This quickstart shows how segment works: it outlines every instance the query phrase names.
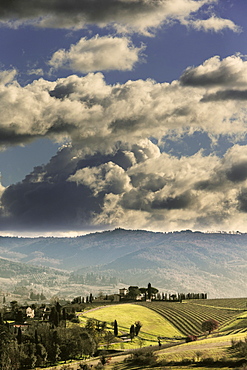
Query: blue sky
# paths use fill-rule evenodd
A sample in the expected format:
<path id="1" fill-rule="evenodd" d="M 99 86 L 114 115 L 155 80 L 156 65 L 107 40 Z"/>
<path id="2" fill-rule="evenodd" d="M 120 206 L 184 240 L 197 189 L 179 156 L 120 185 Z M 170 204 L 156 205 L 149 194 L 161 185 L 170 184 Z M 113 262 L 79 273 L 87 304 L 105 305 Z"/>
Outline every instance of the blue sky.
<path id="1" fill-rule="evenodd" d="M 247 210 L 247 150 L 246 139 L 247 61 L 246 25 L 245 18 L 247 7 L 245 0 L 105 0 L 103 8 L 101 0 L 63 1 L 46 1 L 16 0 L 10 7 L 7 3 L 0 6 L 0 113 L 0 169 L 2 176 L 0 219 L 0 233 L 15 235 L 69 235 L 118 227 L 166 231 L 186 229 L 209 231 L 220 230 L 246 232 Z"/>

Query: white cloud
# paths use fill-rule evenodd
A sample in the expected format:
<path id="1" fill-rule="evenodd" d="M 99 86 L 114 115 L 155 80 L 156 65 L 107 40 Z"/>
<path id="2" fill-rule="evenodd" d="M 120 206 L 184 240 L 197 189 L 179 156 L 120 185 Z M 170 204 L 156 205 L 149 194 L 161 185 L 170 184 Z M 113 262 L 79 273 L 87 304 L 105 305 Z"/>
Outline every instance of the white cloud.
<path id="1" fill-rule="evenodd" d="M 83 147 L 85 151 L 92 152 L 96 150 L 103 151 L 111 150 L 117 141 L 134 143 L 138 140 L 153 137 L 159 140 L 165 135 L 180 135 L 185 132 L 204 131 L 211 135 L 226 135 L 242 137 L 246 136 L 246 124 L 247 116 L 244 90 L 240 100 L 238 94 L 231 93 L 231 99 L 220 99 L 217 93 L 225 92 L 229 95 L 228 89 L 240 89 L 246 85 L 247 62 L 239 56 L 232 56 L 221 60 L 217 56 L 210 59 L 200 66 L 187 69 L 179 81 L 174 81 L 170 83 L 157 83 L 151 80 L 128 81 L 123 84 L 107 85 L 101 73 L 90 73 L 84 77 L 74 75 L 52 82 L 40 79 L 23 87 L 14 79 L 14 72 L 2 72 L 0 88 L 0 141 L 0 145 L 21 144 L 40 137 L 47 137 L 60 141 L 66 138 L 70 139 L 73 145 L 78 145 Z"/>
<path id="2" fill-rule="evenodd" d="M 195 67 L 188 67 L 183 74 L 180 79 L 181 83 L 185 85 L 199 87 L 213 87 L 217 86 L 228 87 L 245 87 L 247 82 L 247 62 L 244 58 L 237 54 L 225 58 L 221 60 L 219 56 L 215 56 L 205 61 L 202 65 Z"/>
<path id="3" fill-rule="evenodd" d="M 220 18 L 214 15 L 213 14 L 210 18 L 206 19 L 194 19 L 196 20 L 188 19 L 184 19 L 181 23 L 186 25 L 192 27 L 197 30 L 219 32 L 225 29 L 228 29 L 233 31 L 234 32 L 241 32 L 241 28 L 238 26 L 232 21 L 228 19 L 226 19 Z"/>
<path id="4" fill-rule="evenodd" d="M 52 1 L 46 0 L 37 0 L 34 2 L 30 0 L 10 2 L 5 1 L 0 4 L 0 21 L 12 27 L 17 27 L 22 24 L 32 24 L 43 27 L 58 28 L 66 28 L 79 29 L 91 24 L 96 24 L 101 27 L 113 26 L 121 32 L 139 32 L 150 36 L 150 31 L 162 26 L 165 22 L 167 24 L 178 21 L 184 24 L 185 20 L 190 18 L 192 14 L 195 19 L 195 13 L 203 8 L 217 3 L 217 0 L 161 0 L 157 1 L 153 0 L 93 0 L 72 1 L 68 0 L 61 1 L 57 0 Z M 233 22 L 227 20 L 214 22 L 211 20 L 201 28 L 207 29 L 212 26 L 215 30 L 220 30 L 227 27 L 235 31 Z M 215 24 L 210 26 L 210 22 Z M 202 26 L 196 25 L 200 28 Z"/>
<path id="5" fill-rule="evenodd" d="M 222 159 L 212 155 L 205 157 L 198 152 L 195 156 L 176 158 L 161 152 L 158 158 L 151 158 L 130 168 L 126 172 L 131 179 L 132 189 L 122 194 L 106 194 L 102 211 L 95 219 L 93 223 L 116 225 L 124 227 L 141 228 L 164 231 L 187 228 L 205 230 L 213 229 L 232 230 L 246 230 L 245 224 L 247 220 L 247 201 L 245 201 L 245 191 L 247 184 L 247 151 L 246 146 L 240 146 L 236 145 L 230 149 Z M 157 176 L 163 179 L 163 184 L 160 182 L 157 188 Z M 245 169 L 244 176 L 238 177 L 244 167 Z M 147 179 L 150 184 L 147 186 Z"/>
<path id="6" fill-rule="evenodd" d="M 134 65 L 138 62 L 141 53 L 144 47 L 136 48 L 128 38 L 124 37 L 103 36 L 103 37 L 96 36 L 90 39 L 81 38 L 77 44 L 71 46 L 68 51 L 61 49 L 55 52 L 49 62 L 50 65 L 55 68 L 65 68 L 84 73 L 105 70 L 132 70 Z"/>
<path id="7" fill-rule="evenodd" d="M 30 75 L 37 75 L 41 76 L 45 74 L 44 73 L 43 69 L 39 68 L 33 68 L 35 69 L 31 69 L 27 71 L 27 74 Z"/>
<path id="8" fill-rule="evenodd" d="M 23 228 L 27 224 L 35 230 L 41 229 L 64 230 L 82 230 L 93 226 L 98 229 L 105 226 L 112 227 L 141 228 L 164 231 L 187 228 L 205 230 L 235 230 L 246 231 L 247 213 L 247 146 L 233 145 L 221 159 L 215 155 L 204 156 L 201 151 L 190 157 L 183 156 L 179 158 L 160 152 L 159 147 L 146 139 L 132 145 L 128 143 L 118 143 L 107 155 L 99 152 L 92 156 L 85 156 L 81 150 L 70 146 L 64 148 L 45 165 L 38 167 L 20 183 L 8 187 L 3 193 L 0 214 L 0 227 L 4 229 Z"/>
<path id="9" fill-rule="evenodd" d="M 97 167 L 87 167 L 79 170 L 73 175 L 68 178 L 68 181 L 74 181 L 78 184 L 82 184 L 87 186 L 92 189 L 95 195 L 97 195 L 101 192 L 107 193 L 120 194 L 130 189 L 130 179 L 122 168 L 111 162 L 106 163 Z"/>
<path id="10" fill-rule="evenodd" d="M 11 70 L 0 71 L 0 85 L 7 85 L 9 83 L 13 83 L 14 79 L 17 75 L 17 70 L 13 69 Z"/>

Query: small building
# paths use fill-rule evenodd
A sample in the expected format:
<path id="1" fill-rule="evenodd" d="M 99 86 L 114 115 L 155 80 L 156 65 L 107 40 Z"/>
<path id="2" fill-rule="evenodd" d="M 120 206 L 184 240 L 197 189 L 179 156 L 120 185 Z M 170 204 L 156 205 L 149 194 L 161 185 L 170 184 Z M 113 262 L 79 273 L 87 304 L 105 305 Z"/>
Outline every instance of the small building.
<path id="1" fill-rule="evenodd" d="M 128 291 L 129 290 L 125 288 L 121 288 L 120 290 L 119 288 L 119 295 L 122 297 L 127 295 Z"/>
<path id="2" fill-rule="evenodd" d="M 34 318 L 35 314 L 34 309 L 30 308 L 32 307 L 27 307 L 26 310 L 26 316 L 29 318 Z"/>
<path id="3" fill-rule="evenodd" d="M 120 294 L 114 294 L 114 298 L 113 300 L 114 302 L 118 302 L 122 299 L 121 298 Z"/>

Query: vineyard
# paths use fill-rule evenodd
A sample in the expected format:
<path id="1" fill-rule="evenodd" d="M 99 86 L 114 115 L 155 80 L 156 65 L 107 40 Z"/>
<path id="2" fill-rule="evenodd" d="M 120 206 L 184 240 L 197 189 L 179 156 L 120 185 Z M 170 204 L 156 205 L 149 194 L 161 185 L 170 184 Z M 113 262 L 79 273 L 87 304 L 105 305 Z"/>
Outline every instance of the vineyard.
<path id="1" fill-rule="evenodd" d="M 155 311 L 166 319 L 175 327 L 183 333 L 183 335 L 199 335 L 203 334 L 201 327 L 203 322 L 208 319 L 213 319 L 219 322 L 220 325 L 219 330 L 224 331 L 228 325 L 232 332 L 234 329 L 241 330 L 245 330 L 245 327 L 239 325 L 235 328 L 233 324 L 238 318 L 239 315 L 243 314 L 245 310 L 244 306 L 246 301 L 231 300 L 236 301 L 234 307 L 234 302 L 224 299 L 226 300 L 194 300 L 183 303 L 173 302 L 164 302 L 160 301 L 144 302 L 136 303 Z"/>
<path id="2" fill-rule="evenodd" d="M 204 307 L 205 305 L 209 306 L 221 308 L 226 308 L 239 310 L 243 310 L 247 309 L 247 299 L 245 298 L 218 298 L 216 299 L 198 300 L 197 302 L 193 301 L 193 303 L 195 303 L 202 304 Z"/>

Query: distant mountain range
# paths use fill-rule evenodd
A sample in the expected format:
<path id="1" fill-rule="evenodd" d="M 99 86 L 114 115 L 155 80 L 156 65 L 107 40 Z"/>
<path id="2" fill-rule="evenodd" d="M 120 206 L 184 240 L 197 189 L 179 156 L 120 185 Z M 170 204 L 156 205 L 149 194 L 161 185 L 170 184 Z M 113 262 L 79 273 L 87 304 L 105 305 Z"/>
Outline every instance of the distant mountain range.
<path id="1" fill-rule="evenodd" d="M 209 297 L 247 297 L 247 234 L 206 233 L 186 231 L 167 233 L 158 233 L 139 230 L 114 229 L 116 230 L 90 234 L 74 238 L 61 238 L 45 237 L 33 238 L 0 237 L 0 258 L 6 259 L 13 262 L 24 263 L 30 265 L 37 265 L 72 272 L 77 275 L 89 273 L 111 274 L 120 278 L 128 285 L 147 286 L 148 282 L 165 292 L 207 292 Z M 9 267 L 11 276 L 11 267 Z"/>

